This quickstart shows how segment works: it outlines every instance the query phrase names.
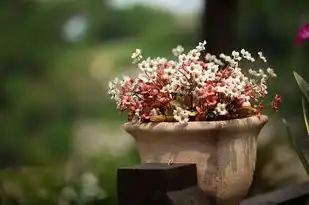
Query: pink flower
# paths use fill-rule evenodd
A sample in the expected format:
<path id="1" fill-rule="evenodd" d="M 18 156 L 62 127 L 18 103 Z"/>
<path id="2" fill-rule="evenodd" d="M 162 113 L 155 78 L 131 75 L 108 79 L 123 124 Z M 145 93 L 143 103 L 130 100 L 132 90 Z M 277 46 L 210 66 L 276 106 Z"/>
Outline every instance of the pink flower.
<path id="1" fill-rule="evenodd" d="M 196 109 L 199 114 L 202 114 L 206 111 L 200 107 L 197 106 Z"/>
<path id="2" fill-rule="evenodd" d="M 215 94 L 211 95 L 208 95 L 206 98 L 206 102 L 208 106 L 213 106 L 217 104 L 218 102 L 218 96 Z"/>
<path id="3" fill-rule="evenodd" d="M 304 25 L 306 26 L 301 27 L 298 31 L 297 36 L 294 43 L 297 45 L 301 44 L 304 41 L 308 39 L 309 39 L 309 24 Z"/>
<path id="4" fill-rule="evenodd" d="M 129 96 L 123 96 L 122 100 L 122 104 L 126 106 L 130 105 L 131 101 L 131 98 L 133 97 Z"/>
<path id="5" fill-rule="evenodd" d="M 215 88 L 212 84 L 213 83 L 210 83 L 204 87 L 201 92 L 201 96 L 204 98 L 208 98 L 207 97 L 215 94 L 216 93 L 216 89 Z"/>

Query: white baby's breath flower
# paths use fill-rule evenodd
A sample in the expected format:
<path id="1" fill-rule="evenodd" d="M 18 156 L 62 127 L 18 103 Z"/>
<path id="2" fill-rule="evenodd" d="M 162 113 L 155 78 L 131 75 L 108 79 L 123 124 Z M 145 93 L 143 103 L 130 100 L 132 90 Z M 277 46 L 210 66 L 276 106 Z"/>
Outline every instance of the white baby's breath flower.
<path id="1" fill-rule="evenodd" d="M 243 58 L 247 59 L 248 61 L 255 62 L 255 60 L 252 56 L 251 53 L 250 53 L 244 49 L 241 49 L 240 53 L 241 53 Z"/>
<path id="2" fill-rule="evenodd" d="M 227 95 L 228 91 L 228 90 L 227 86 L 217 86 L 216 88 L 217 92 L 222 93 L 226 95 Z"/>
<path id="3" fill-rule="evenodd" d="M 192 49 L 194 50 L 189 51 L 188 55 L 187 55 L 189 60 L 194 61 L 195 61 L 199 60 L 201 53 L 196 49 Z"/>
<path id="4" fill-rule="evenodd" d="M 178 56 L 183 53 L 184 49 L 181 45 L 176 46 L 178 47 L 172 49 L 172 53 L 176 56 Z"/>
<path id="5" fill-rule="evenodd" d="M 207 42 L 205 41 L 201 42 L 199 42 L 199 44 L 196 48 L 196 50 L 200 52 L 201 51 L 205 50 L 205 46 Z"/>
<path id="6" fill-rule="evenodd" d="M 141 56 L 141 49 L 136 49 L 134 53 L 132 53 L 131 58 L 133 59 L 137 58 L 140 54 Z"/>
<path id="7" fill-rule="evenodd" d="M 214 81 L 216 78 L 216 73 L 213 72 L 209 70 L 208 69 L 205 73 L 205 77 L 207 81 Z"/>
<path id="8" fill-rule="evenodd" d="M 242 103 L 242 107 L 250 107 L 251 105 L 250 101 L 245 101 Z"/>
<path id="9" fill-rule="evenodd" d="M 252 69 L 248 69 L 250 70 L 248 71 L 250 75 L 257 76 L 258 73 L 256 73 L 258 72 Z"/>
<path id="10" fill-rule="evenodd" d="M 186 124 L 189 120 L 189 112 L 186 110 L 181 109 L 183 108 L 177 107 L 176 110 L 173 111 L 174 117 L 174 119 L 178 121 L 178 122 L 182 124 Z"/>
<path id="11" fill-rule="evenodd" d="M 223 115 L 221 116 L 228 114 L 228 110 L 227 112 L 226 107 L 227 105 L 223 103 L 219 103 L 216 105 L 215 112 L 219 115 Z"/>
<path id="12" fill-rule="evenodd" d="M 208 52 L 205 56 L 205 60 L 208 61 L 212 61 L 217 57 L 213 55 L 212 55 L 209 53 Z"/>
<path id="13" fill-rule="evenodd" d="M 216 64 L 211 62 L 212 63 L 207 63 L 206 65 L 208 69 L 207 72 L 208 70 L 211 74 L 212 73 L 216 74 L 217 73 L 219 69 L 219 65 Z"/>
<path id="14" fill-rule="evenodd" d="M 258 55 L 259 57 L 262 61 L 267 62 L 267 59 L 266 58 L 261 51 L 257 53 L 259 54 Z"/>
<path id="15" fill-rule="evenodd" d="M 238 63 L 231 57 L 222 53 L 218 56 L 221 58 L 228 63 L 229 63 L 230 66 L 234 67 L 238 66 Z"/>
<path id="16" fill-rule="evenodd" d="M 175 70 L 171 68 L 166 68 L 168 69 L 164 69 L 164 78 L 168 78 L 168 79 L 172 77 L 176 71 Z"/>
<path id="17" fill-rule="evenodd" d="M 222 66 L 225 64 L 220 60 L 216 58 L 215 57 L 214 61 L 217 65 Z"/>
<path id="18" fill-rule="evenodd" d="M 118 79 L 120 78 L 115 78 L 114 80 L 110 81 L 109 80 L 108 87 L 108 93 L 111 97 L 111 99 L 116 100 L 117 103 L 120 99 L 120 91 L 118 87 L 119 86 L 119 82 L 121 85 L 121 81 Z"/>
<path id="19" fill-rule="evenodd" d="M 267 68 L 267 73 L 272 77 L 277 77 L 277 76 L 273 69 L 269 68 Z"/>
<path id="20" fill-rule="evenodd" d="M 178 56 L 179 62 L 182 63 L 183 63 L 189 60 L 188 56 L 184 54 L 182 54 Z"/>
<path id="21" fill-rule="evenodd" d="M 141 49 L 136 49 L 135 52 L 132 53 L 131 57 L 133 61 L 132 60 L 133 64 L 136 64 L 141 61 L 142 57 L 141 53 Z"/>
<path id="22" fill-rule="evenodd" d="M 157 57 L 155 60 L 156 63 L 158 64 L 162 63 L 160 64 L 165 63 L 168 61 L 166 58 L 161 57 Z"/>
<path id="23" fill-rule="evenodd" d="M 203 87 L 206 86 L 205 80 L 207 79 L 202 75 L 200 75 L 196 78 L 195 79 L 195 80 L 199 86 L 199 87 Z"/>
<path id="24" fill-rule="evenodd" d="M 241 58 L 239 52 L 235 51 L 232 51 L 232 55 L 234 59 L 235 60 L 239 61 L 243 58 Z"/>

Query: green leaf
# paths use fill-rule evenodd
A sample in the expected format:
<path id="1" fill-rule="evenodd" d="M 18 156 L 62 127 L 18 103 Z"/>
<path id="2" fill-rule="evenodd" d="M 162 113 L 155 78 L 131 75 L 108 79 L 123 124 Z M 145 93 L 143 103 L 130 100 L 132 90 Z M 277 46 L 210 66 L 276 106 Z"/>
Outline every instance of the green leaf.
<path id="1" fill-rule="evenodd" d="M 298 73 L 294 71 L 294 76 L 298 85 L 300 89 L 307 101 L 309 104 L 309 85 Z"/>
<path id="2" fill-rule="evenodd" d="M 188 112 L 190 117 L 191 115 L 193 117 L 197 115 L 198 113 L 195 111 L 190 111 Z"/>
<path id="3" fill-rule="evenodd" d="M 306 172 L 309 177 L 309 165 L 304 154 L 301 149 L 298 145 L 296 141 L 294 135 L 293 137 L 292 132 L 286 120 L 284 119 L 282 119 L 283 123 L 285 126 L 288 136 L 290 143 L 292 146 L 292 147 L 296 152 Z"/>
<path id="4" fill-rule="evenodd" d="M 303 113 L 306 129 L 309 137 L 309 115 L 308 102 L 306 102 L 304 98 L 302 98 L 302 103 Z"/>

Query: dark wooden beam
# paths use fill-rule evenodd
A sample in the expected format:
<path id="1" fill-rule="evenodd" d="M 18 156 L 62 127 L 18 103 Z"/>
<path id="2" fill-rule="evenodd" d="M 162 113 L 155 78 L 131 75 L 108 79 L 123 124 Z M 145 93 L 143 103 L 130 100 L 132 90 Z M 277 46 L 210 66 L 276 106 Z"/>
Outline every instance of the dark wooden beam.
<path id="1" fill-rule="evenodd" d="M 151 163 L 149 164 L 143 164 L 130 167 L 123 167 L 118 169 L 117 177 L 118 189 L 118 205 L 188 205 L 193 203 L 196 205 L 208 205 L 208 199 L 202 191 L 197 186 L 197 180 L 196 165 L 192 164 L 171 164 L 173 165 L 163 164 Z"/>
<path id="2" fill-rule="evenodd" d="M 171 164 L 173 165 L 152 163 L 153 164 L 143 164 L 130 167 L 123 167 L 118 169 L 118 205 L 201 205 L 216 205 L 216 199 L 208 197 L 197 185 L 197 180 L 196 165 L 190 164 Z M 243 200 L 239 205 L 307 205 L 309 196 L 309 181 L 302 183 L 287 187 L 268 193 L 256 196 Z"/>

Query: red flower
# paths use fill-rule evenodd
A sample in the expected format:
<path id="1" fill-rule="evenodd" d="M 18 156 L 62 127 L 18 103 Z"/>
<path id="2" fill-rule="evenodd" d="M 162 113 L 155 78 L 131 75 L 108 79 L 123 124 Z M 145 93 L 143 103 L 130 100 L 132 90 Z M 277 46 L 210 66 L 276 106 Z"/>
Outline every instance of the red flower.
<path id="1" fill-rule="evenodd" d="M 282 102 L 282 100 L 281 96 L 277 95 L 276 94 L 271 103 L 272 105 L 273 110 L 276 112 L 278 112 L 279 111 L 279 107 Z"/>

